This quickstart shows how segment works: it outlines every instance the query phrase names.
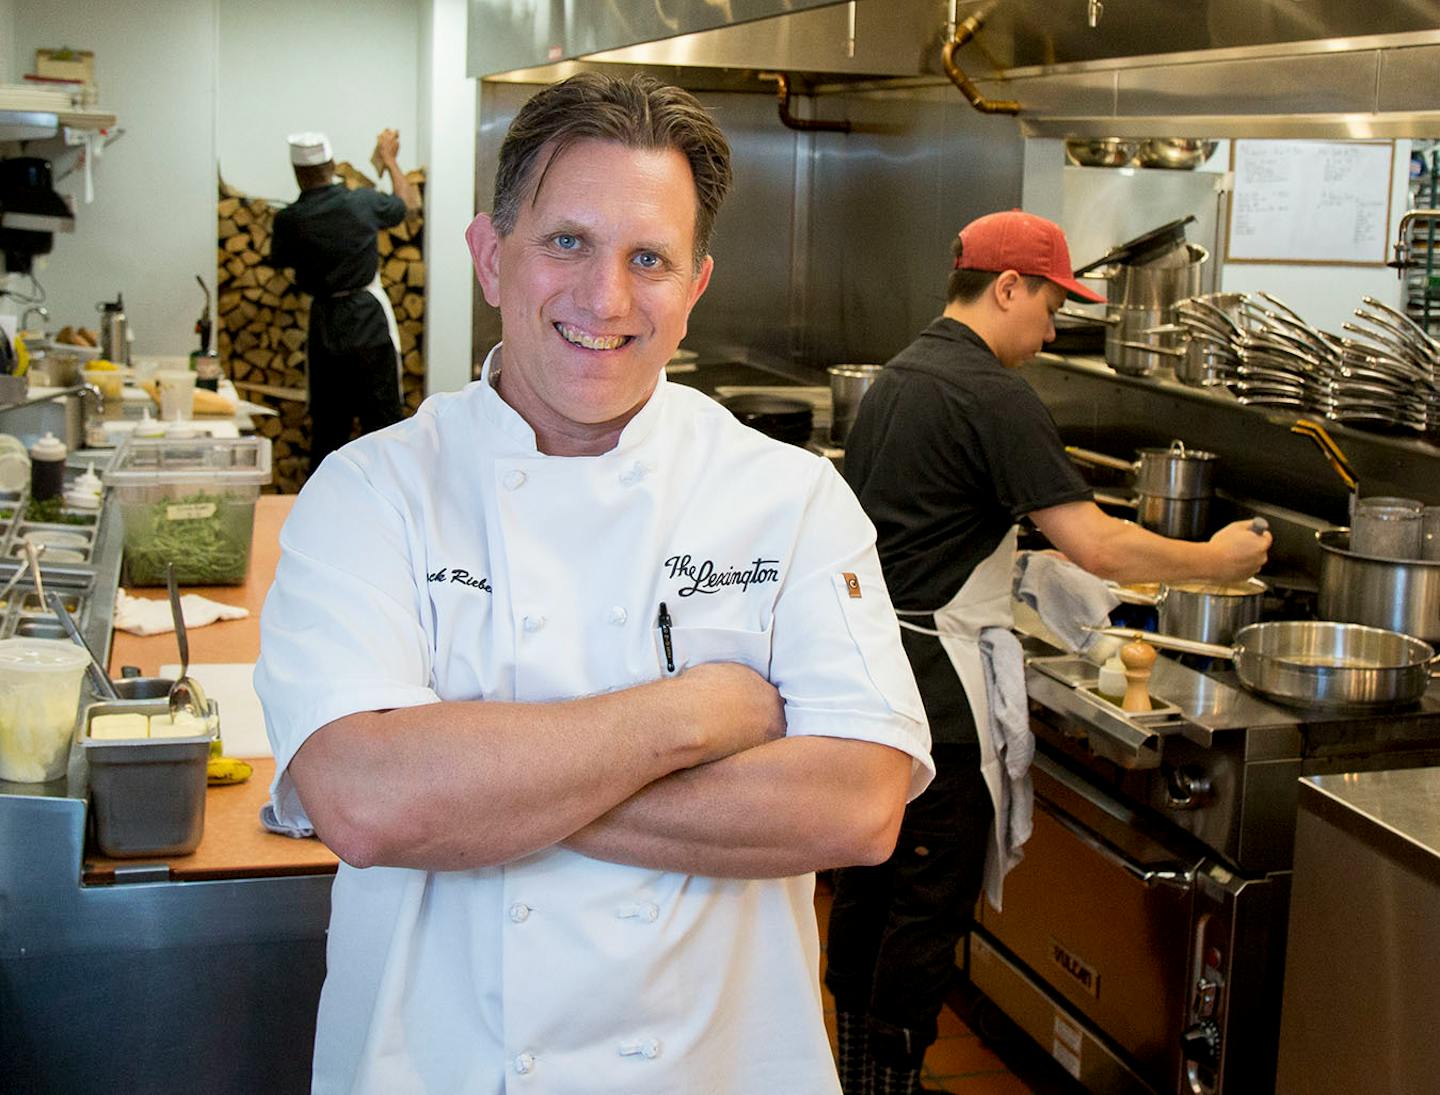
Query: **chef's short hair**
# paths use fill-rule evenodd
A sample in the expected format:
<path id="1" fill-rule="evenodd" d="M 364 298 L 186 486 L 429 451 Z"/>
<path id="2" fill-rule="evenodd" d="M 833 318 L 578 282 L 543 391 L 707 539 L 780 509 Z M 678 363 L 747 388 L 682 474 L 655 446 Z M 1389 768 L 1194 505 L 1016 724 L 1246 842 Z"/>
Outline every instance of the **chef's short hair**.
<path id="1" fill-rule="evenodd" d="M 303 191 L 327 185 L 334 180 L 335 168 L 334 160 L 330 160 L 322 164 L 314 165 L 292 165 L 298 184 Z"/>
<path id="2" fill-rule="evenodd" d="M 697 201 L 694 262 L 697 269 L 708 252 L 714 218 L 732 182 L 729 143 L 704 107 L 689 93 L 642 74 L 626 77 L 583 72 L 538 92 L 522 106 L 511 124 L 500 149 L 491 219 L 500 236 L 508 235 L 515 227 L 522 201 L 539 193 L 547 169 L 566 148 L 582 140 L 609 141 L 640 150 L 675 150 L 684 155 L 691 169 Z"/>
<path id="3" fill-rule="evenodd" d="M 962 269 L 957 266 L 950 273 L 947 286 L 947 303 L 967 304 L 976 301 L 998 279 L 1000 272 L 971 269 Z M 1048 283 L 1046 278 L 1032 275 L 1022 275 L 1029 291 L 1033 294 Z M 957 265 L 963 252 L 963 243 L 958 235 L 952 242 L 952 253 Z"/>

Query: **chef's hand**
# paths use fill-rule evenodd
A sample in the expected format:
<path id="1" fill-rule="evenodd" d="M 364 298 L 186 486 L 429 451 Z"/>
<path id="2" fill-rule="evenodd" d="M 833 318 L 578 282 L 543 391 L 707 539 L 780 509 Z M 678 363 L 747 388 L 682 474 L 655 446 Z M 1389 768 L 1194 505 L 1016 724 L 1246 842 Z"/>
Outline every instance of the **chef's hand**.
<path id="1" fill-rule="evenodd" d="M 752 669 L 738 663 L 716 662 L 697 665 L 684 671 L 675 681 L 685 689 L 685 712 L 702 736 L 703 764 L 784 736 L 785 724 L 782 701 L 777 689 Z"/>
<path id="2" fill-rule="evenodd" d="M 1250 577 L 1260 570 L 1266 561 L 1273 536 L 1267 531 L 1256 532 L 1250 519 L 1228 524 L 1212 536 L 1209 543 L 1216 553 L 1215 571 L 1210 577 L 1219 581 L 1240 581 Z"/>
<path id="3" fill-rule="evenodd" d="M 378 171 L 397 162 L 399 148 L 399 135 L 397 130 L 391 129 L 385 129 L 378 135 L 376 146 L 371 158 L 372 163 Z"/>

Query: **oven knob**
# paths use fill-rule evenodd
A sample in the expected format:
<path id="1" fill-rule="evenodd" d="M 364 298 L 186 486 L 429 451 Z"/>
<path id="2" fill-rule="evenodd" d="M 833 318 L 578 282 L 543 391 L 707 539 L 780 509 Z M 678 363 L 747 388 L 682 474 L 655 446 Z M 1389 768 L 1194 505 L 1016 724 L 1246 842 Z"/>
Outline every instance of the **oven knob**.
<path id="1" fill-rule="evenodd" d="M 1186 765 L 1169 769 L 1165 774 L 1166 786 L 1168 797 L 1168 806 L 1174 809 L 1194 809 L 1204 806 L 1213 800 L 1214 796 L 1213 784 L 1209 776 L 1201 768 Z"/>
<path id="2" fill-rule="evenodd" d="M 1213 1022 L 1207 1020 L 1193 1025 L 1181 1035 L 1182 1049 L 1186 1059 L 1213 1068 L 1217 1066 L 1219 1058 L 1220 1036 L 1218 1026 Z"/>

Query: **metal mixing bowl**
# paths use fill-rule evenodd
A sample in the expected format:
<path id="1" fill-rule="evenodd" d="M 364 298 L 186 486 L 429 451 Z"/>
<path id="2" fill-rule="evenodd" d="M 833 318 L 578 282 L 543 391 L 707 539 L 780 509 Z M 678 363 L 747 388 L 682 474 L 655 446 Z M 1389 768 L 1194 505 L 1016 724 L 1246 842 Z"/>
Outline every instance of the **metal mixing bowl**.
<path id="1" fill-rule="evenodd" d="M 1165 138 L 1161 139 L 1150 139 L 1140 142 L 1136 156 L 1139 166 L 1148 168 L 1193 169 L 1206 162 L 1216 149 L 1218 141 L 1211 139 Z"/>
<path id="2" fill-rule="evenodd" d="M 1111 138 L 1077 139 L 1067 140 L 1065 146 L 1067 161 L 1072 164 L 1083 166 L 1118 167 L 1129 164 L 1136 154 L 1139 142 L 1131 139 Z"/>

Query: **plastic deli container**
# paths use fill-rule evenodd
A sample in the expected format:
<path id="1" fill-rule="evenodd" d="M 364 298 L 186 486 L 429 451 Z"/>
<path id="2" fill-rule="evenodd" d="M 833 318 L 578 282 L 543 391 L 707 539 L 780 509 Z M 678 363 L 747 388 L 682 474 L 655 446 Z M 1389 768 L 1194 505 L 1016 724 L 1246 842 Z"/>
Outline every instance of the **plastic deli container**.
<path id="1" fill-rule="evenodd" d="M 102 853 L 113 858 L 190 854 L 197 848 L 203 834 L 208 755 L 219 717 L 215 703 L 210 703 L 210 727 L 204 734 L 188 737 L 93 738 L 91 729 L 95 719 L 103 715 L 167 716 L 169 703 L 163 698 L 155 700 L 103 702 L 87 706 L 81 741 L 89 766 L 90 797 L 96 844 Z"/>
<path id="2" fill-rule="evenodd" d="M 85 651 L 69 641 L 31 638 L 0 639 L 0 779 L 18 782 L 41 783 L 65 777 L 76 720 L 82 680 L 89 659 Z"/>
<path id="3" fill-rule="evenodd" d="M 244 581 L 248 568 L 255 505 L 261 486 L 271 481 L 271 448 L 269 438 L 250 437 L 235 439 L 126 438 L 104 478 L 123 520 L 124 552 L 123 583 L 132 586 L 164 586 L 167 563 L 174 562 L 177 582 L 187 585 L 235 585 Z"/>

